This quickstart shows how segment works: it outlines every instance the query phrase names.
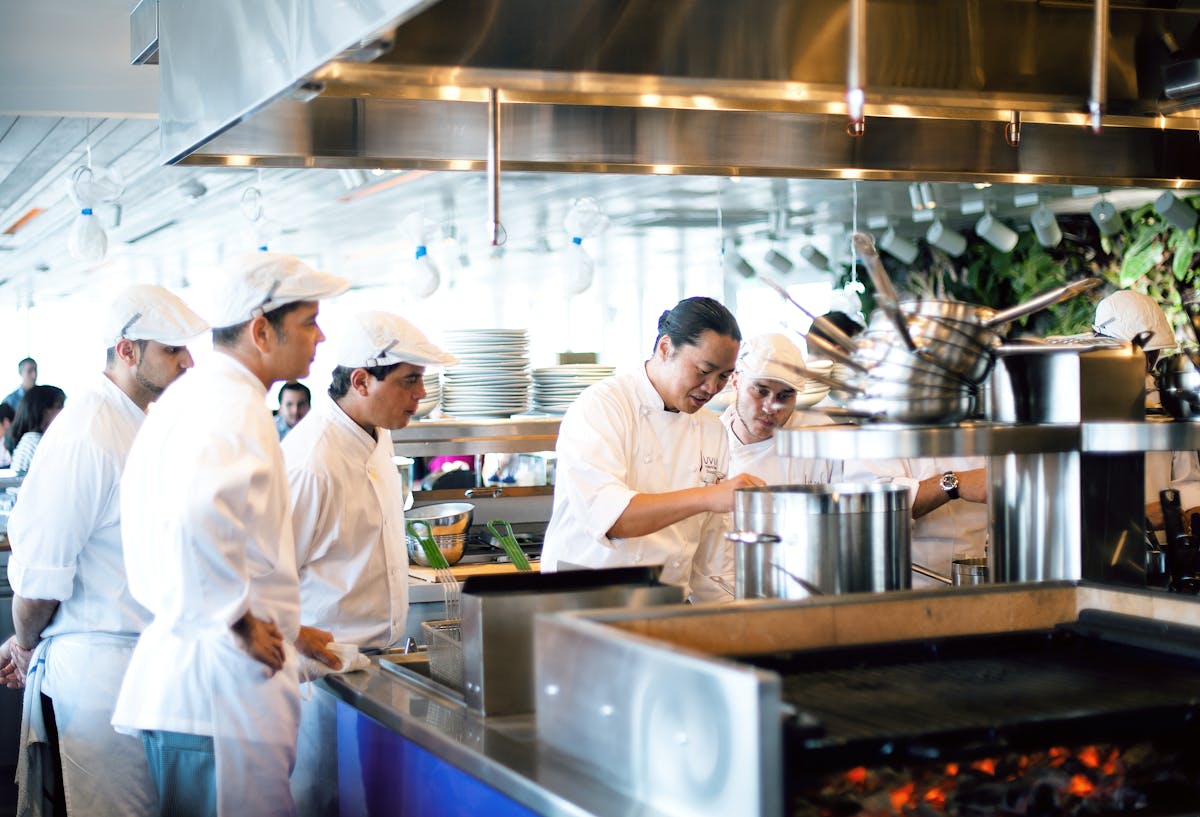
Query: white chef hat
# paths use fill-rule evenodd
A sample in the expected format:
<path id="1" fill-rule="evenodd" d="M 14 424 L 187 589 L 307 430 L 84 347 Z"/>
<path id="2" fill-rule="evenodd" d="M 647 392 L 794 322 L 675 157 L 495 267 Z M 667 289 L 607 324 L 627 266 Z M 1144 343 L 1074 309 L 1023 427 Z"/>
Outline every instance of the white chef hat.
<path id="1" fill-rule="evenodd" d="M 119 291 L 109 305 L 103 324 L 103 337 L 107 348 L 114 346 L 122 337 L 131 340 L 149 340 L 173 346 L 185 344 L 208 329 L 210 325 L 186 305 L 182 299 L 162 287 L 142 284 L 129 286 Z"/>
<path id="2" fill-rule="evenodd" d="M 1163 310 L 1155 300 L 1147 295 L 1130 290 L 1120 290 L 1105 298 L 1097 305 L 1093 327 L 1095 332 L 1101 335 L 1122 340 L 1130 340 L 1142 331 L 1152 331 L 1152 336 L 1144 348 L 1149 351 L 1176 347 L 1176 343 L 1173 331 Z"/>
<path id="3" fill-rule="evenodd" d="M 405 363 L 420 366 L 448 366 L 458 362 L 457 358 L 434 345 L 416 326 L 396 315 L 380 311 L 365 311 L 356 314 L 341 323 L 333 333 L 332 344 L 337 365 L 354 368 L 367 368 Z"/>
<path id="4" fill-rule="evenodd" d="M 209 320 L 214 327 L 221 328 L 237 325 L 291 303 L 302 301 L 315 301 L 340 295 L 350 288 L 350 282 L 346 279 L 316 270 L 298 258 L 285 254 L 265 252 L 255 252 L 238 256 L 223 264 L 214 277 Z"/>
<path id="5" fill-rule="evenodd" d="M 766 333 L 743 341 L 740 347 L 736 370 L 745 377 L 776 380 L 785 383 L 798 391 L 804 388 L 805 376 L 791 367 L 805 367 L 805 358 L 800 349 L 787 337 L 779 333 Z"/>

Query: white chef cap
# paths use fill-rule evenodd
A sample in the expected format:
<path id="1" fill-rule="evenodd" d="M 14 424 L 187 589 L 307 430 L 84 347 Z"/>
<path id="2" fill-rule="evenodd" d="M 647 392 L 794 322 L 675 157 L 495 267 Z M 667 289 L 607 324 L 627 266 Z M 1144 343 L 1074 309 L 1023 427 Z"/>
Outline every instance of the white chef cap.
<path id="1" fill-rule="evenodd" d="M 1176 343 L 1173 331 L 1163 310 L 1155 300 L 1147 295 L 1130 290 L 1120 290 L 1105 298 L 1097 305 L 1093 327 L 1095 332 L 1101 335 L 1122 340 L 1130 340 L 1142 331 L 1152 331 L 1152 336 L 1144 348 L 1149 351 L 1176 347 Z"/>
<path id="2" fill-rule="evenodd" d="M 208 329 L 210 325 L 193 311 L 178 297 L 162 287 L 151 285 L 131 285 L 121 290 L 110 303 L 103 323 L 103 335 L 106 348 L 111 348 L 122 338 L 133 340 L 149 340 L 173 346 L 183 345 Z"/>
<path id="3" fill-rule="evenodd" d="M 223 264 L 214 277 L 211 295 L 210 323 L 217 328 L 234 326 L 291 303 L 302 301 L 315 301 L 340 295 L 349 289 L 350 282 L 343 278 L 316 270 L 294 256 L 278 253 L 256 252 L 238 256 Z"/>
<path id="4" fill-rule="evenodd" d="M 736 370 L 745 377 L 780 381 L 799 391 L 803 389 L 805 381 L 804 375 L 791 367 L 805 367 L 805 360 L 802 352 L 790 339 L 779 333 L 766 333 L 743 341 L 740 347 Z"/>
<path id="5" fill-rule="evenodd" d="M 439 365 L 446 366 L 457 363 L 458 359 L 435 345 L 414 325 L 398 316 L 380 311 L 364 311 L 339 324 L 332 334 L 331 343 L 335 351 L 337 365 L 354 368 L 368 368 L 405 363 L 421 366 Z"/>

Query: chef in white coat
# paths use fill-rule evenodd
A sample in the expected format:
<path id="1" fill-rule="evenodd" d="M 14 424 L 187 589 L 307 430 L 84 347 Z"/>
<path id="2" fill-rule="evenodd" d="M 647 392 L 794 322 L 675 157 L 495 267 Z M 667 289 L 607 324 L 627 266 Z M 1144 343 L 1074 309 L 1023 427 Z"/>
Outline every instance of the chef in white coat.
<path id="1" fill-rule="evenodd" d="M 407 614 L 408 562 L 404 529 L 403 488 L 393 460 L 391 430 L 406 427 L 426 394 L 423 383 L 425 367 L 455 364 L 458 360 L 431 343 L 419 329 L 397 315 L 373 311 L 359 313 L 337 326 L 332 335 L 337 367 L 333 370 L 327 400 L 320 400 L 282 442 L 293 506 L 292 518 L 301 596 L 301 637 L 297 647 L 304 653 L 337 669 L 341 663 L 324 647 L 331 639 L 341 644 L 377 648 L 391 645 L 404 638 Z M 292 775 L 292 788 L 300 815 L 338 814 L 336 707 L 333 697 L 306 686 L 309 694 L 303 697 L 296 765 Z"/>
<path id="2" fill-rule="evenodd" d="M 262 252 L 231 259 L 213 276 L 214 304 L 209 315 L 216 353 L 155 404 L 129 454 L 121 489 L 121 516 L 129 590 L 153 617 L 137 644 L 118 697 L 112 724 L 122 731 L 140 733 L 163 814 L 216 815 L 291 815 L 296 813 L 288 782 L 295 752 L 300 696 L 293 642 L 298 635 L 300 603 L 287 476 L 277 434 L 265 400 L 273 382 L 305 377 L 323 335 L 317 323 L 318 301 L 345 292 L 350 282 L 315 270 L 292 256 Z"/>
<path id="3" fill-rule="evenodd" d="M 721 421 L 727 430 L 730 449 L 730 470 L 735 473 L 752 473 L 770 485 L 787 485 L 841 481 L 843 470 L 841 461 L 815 458 L 786 457 L 776 454 L 775 432 L 780 429 L 831 424 L 826 414 L 796 410 L 797 397 L 804 387 L 805 379 L 796 369 L 804 367 L 805 359 L 800 349 L 787 337 L 778 333 L 766 333 L 742 342 L 732 382 L 735 398 L 721 416 Z"/>
<path id="4" fill-rule="evenodd" d="M 741 334 L 734 316 L 720 303 L 704 296 L 685 299 L 660 317 L 652 357 L 641 365 L 587 388 L 567 411 L 559 428 L 553 508 L 542 553 L 542 570 L 547 572 L 574 565 L 592 568 L 638 565 L 662 565 L 661 581 L 679 585 L 694 601 L 723 600 L 728 596 L 709 576 L 732 574 L 732 554 L 723 534 L 730 529 L 734 490 L 765 484 L 747 473 L 730 477 L 727 435 L 715 414 L 700 411 L 723 387 L 734 370 Z"/>
<path id="5" fill-rule="evenodd" d="M 905 486 L 910 492 L 912 527 L 912 561 L 949 578 L 954 559 L 985 557 L 988 527 L 986 457 L 928 457 L 907 459 L 855 461 L 853 472 L 847 471 L 847 481 L 857 482 L 874 480 Z M 944 583 L 914 572 L 912 580 L 914 590 L 946 587 Z"/>
<path id="6" fill-rule="evenodd" d="M 1131 340 L 1142 332 L 1149 332 L 1150 336 L 1143 347 L 1146 357 L 1146 408 L 1162 408 L 1151 373 L 1162 352 L 1177 349 L 1174 331 L 1161 306 L 1150 296 L 1130 290 L 1120 290 L 1106 297 L 1097 304 L 1093 325 L 1094 334 L 1121 340 Z M 1146 453 L 1144 486 L 1147 518 L 1153 527 L 1161 529 L 1164 523 L 1159 492 L 1169 487 L 1179 491 L 1185 521 L 1190 519 L 1192 512 L 1200 512 L 1200 461 L 1195 450 L 1170 452 L 1160 451 Z"/>
<path id="7" fill-rule="evenodd" d="M 26 676 L 22 753 L 39 752 L 41 757 L 21 757 L 18 793 L 23 809 L 42 797 L 41 762 L 59 765 L 67 815 L 148 815 L 157 813 L 157 799 L 139 740 L 115 732 L 110 724 L 116 697 L 139 632 L 150 622 L 148 612 L 131 597 L 127 586 L 120 531 L 119 485 L 125 461 L 150 404 L 194 363 L 185 344 L 209 326 L 177 297 L 159 286 L 137 285 L 122 289 L 108 306 L 102 330 L 107 351 L 107 364 L 85 393 L 73 398 L 39 444 L 38 463 L 25 480 L 7 526 L 12 549 L 7 572 L 13 589 L 14 663 Z M 52 707 L 61 762 L 44 752 L 43 707 Z"/>

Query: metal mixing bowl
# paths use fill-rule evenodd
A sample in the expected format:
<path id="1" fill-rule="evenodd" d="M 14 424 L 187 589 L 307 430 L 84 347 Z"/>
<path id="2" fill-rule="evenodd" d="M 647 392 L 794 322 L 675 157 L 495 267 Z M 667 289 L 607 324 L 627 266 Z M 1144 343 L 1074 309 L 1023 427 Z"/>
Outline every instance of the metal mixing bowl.
<path id="1" fill-rule="evenodd" d="M 462 557 L 468 531 L 473 516 L 474 504 L 459 502 L 437 504 L 414 508 L 405 513 L 406 523 L 416 520 L 422 520 L 427 524 L 440 551 L 450 565 L 456 564 Z M 408 526 L 406 534 L 407 550 L 411 561 L 422 566 L 430 566 L 424 550 L 419 540 Z"/>

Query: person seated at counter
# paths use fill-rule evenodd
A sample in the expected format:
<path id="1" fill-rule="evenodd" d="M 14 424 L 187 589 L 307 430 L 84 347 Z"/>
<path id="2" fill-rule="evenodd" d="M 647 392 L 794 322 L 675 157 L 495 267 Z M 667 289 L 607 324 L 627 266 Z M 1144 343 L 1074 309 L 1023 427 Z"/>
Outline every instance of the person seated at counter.
<path id="1" fill-rule="evenodd" d="M 1145 331 L 1152 334 L 1143 347 L 1146 356 L 1147 408 L 1159 408 L 1156 388 L 1152 372 L 1163 351 L 1177 349 L 1174 332 L 1161 306 L 1150 296 L 1129 289 L 1112 293 L 1097 304 L 1092 331 L 1099 336 L 1128 341 Z M 1164 521 L 1159 492 L 1167 487 L 1179 491 L 1181 507 L 1185 509 L 1184 518 L 1188 520 L 1193 512 L 1200 512 L 1200 460 L 1195 450 L 1178 452 L 1147 452 L 1145 456 L 1145 479 L 1144 488 L 1147 519 L 1154 529 L 1163 529 Z"/>
<path id="2" fill-rule="evenodd" d="M 281 386 L 278 392 L 279 409 L 275 416 L 275 426 L 281 441 L 311 410 L 311 392 L 307 386 L 295 381 L 288 381 Z"/>
<path id="3" fill-rule="evenodd" d="M 110 724 L 116 699 L 137 638 L 150 620 L 148 612 L 131 597 L 124 568 L 119 499 L 123 465 L 150 405 L 193 364 L 185 343 L 209 327 L 176 296 L 157 285 L 134 285 L 117 292 L 104 314 L 105 366 L 88 389 L 60 414 L 38 448 L 38 465 L 24 481 L 8 524 L 12 553 L 7 569 L 13 590 L 14 669 L 28 674 L 22 732 L 19 784 L 22 802 L 40 800 L 51 765 L 59 769 L 66 811 L 70 815 L 146 815 L 157 811 L 158 800 L 140 739 L 116 732 Z M 58 731 L 43 729 L 34 713 L 51 712 Z M 31 762 L 48 745 L 46 762 Z M 24 401 L 32 401 L 40 386 L 31 389 Z"/>
<path id="4" fill-rule="evenodd" d="M 733 379 L 734 400 L 721 415 L 721 421 L 727 430 L 730 450 L 730 470 L 736 473 L 753 473 L 770 485 L 838 482 L 844 474 L 841 461 L 780 456 L 776 453 L 774 436 L 778 429 L 831 424 L 831 419 L 823 413 L 796 410 L 797 397 L 804 387 L 805 379 L 799 372 L 805 365 L 804 353 L 790 340 L 780 333 L 767 333 L 742 342 Z"/>
<path id="5" fill-rule="evenodd" d="M 341 668 L 339 658 L 327 647 L 330 641 L 363 648 L 380 648 L 394 645 L 405 637 L 408 605 L 408 562 L 404 524 L 404 492 L 393 458 L 391 431 L 407 426 L 426 393 L 423 378 L 426 366 L 450 366 L 458 360 L 431 343 L 419 329 L 396 315 L 375 311 L 359 313 L 333 332 L 336 365 L 327 396 L 282 443 L 292 501 L 292 523 L 300 585 L 300 653 L 335 669 Z M 336 705 L 333 697 L 312 688 L 302 699 L 296 763 L 290 780 L 299 815 L 338 814 Z"/>
<path id="6" fill-rule="evenodd" d="M 709 576 L 731 574 L 732 553 L 723 535 L 729 530 L 735 490 L 764 485 L 758 477 L 742 473 L 727 479 L 729 452 L 726 431 L 714 414 L 700 411 L 724 387 L 735 367 L 741 334 L 736 320 L 726 307 L 709 297 L 686 298 L 660 316 L 651 358 L 639 366 L 588 387 L 562 417 L 557 444 L 557 473 L 552 510 L 542 553 L 542 572 L 581 567 L 592 568 L 640 565 L 663 565 L 661 581 L 679 585 L 693 601 L 724 600 L 728 596 Z"/>
<path id="7" fill-rule="evenodd" d="M 11 468 L 20 475 L 29 471 L 37 448 L 45 432 L 64 407 L 66 394 L 58 387 L 43 385 L 32 387 L 21 400 L 12 423 L 5 437 L 5 447 L 12 453 Z"/>
<path id="8" fill-rule="evenodd" d="M 26 357 L 18 363 L 18 372 L 21 378 L 21 384 L 4 398 L 2 402 L 10 407 L 15 412 L 26 393 L 36 385 L 38 370 L 36 361 L 30 357 Z"/>

